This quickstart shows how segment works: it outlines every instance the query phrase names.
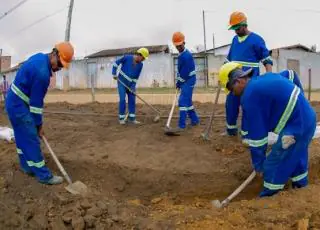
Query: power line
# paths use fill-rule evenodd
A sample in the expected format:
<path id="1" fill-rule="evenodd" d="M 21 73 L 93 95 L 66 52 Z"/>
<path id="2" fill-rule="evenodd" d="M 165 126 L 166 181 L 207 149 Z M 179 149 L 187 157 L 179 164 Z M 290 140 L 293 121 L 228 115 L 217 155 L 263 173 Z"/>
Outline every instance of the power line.
<path id="1" fill-rule="evenodd" d="M 62 8 L 52 13 L 41 18 L 37 20 L 25 27 L 19 30 L 13 35 L 12 35 L 11 39 L 15 37 L 19 34 L 28 29 L 40 23 L 45 20 L 58 14 L 64 11 L 67 7 L 63 7 L 65 8 Z"/>
<path id="2" fill-rule="evenodd" d="M 24 0 L 20 2 L 12 8 L 6 12 L 1 16 L 0 17 L 0 21 L 2 19 L 9 14 L 15 10 L 28 1 L 29 0 Z"/>

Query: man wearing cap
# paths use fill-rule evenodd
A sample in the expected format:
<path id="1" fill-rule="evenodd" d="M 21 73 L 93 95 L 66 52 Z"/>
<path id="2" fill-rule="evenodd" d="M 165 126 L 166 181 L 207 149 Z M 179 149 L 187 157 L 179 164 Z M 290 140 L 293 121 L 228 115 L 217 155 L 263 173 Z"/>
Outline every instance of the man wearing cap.
<path id="1" fill-rule="evenodd" d="M 136 107 L 136 96 L 127 89 L 126 86 L 130 88 L 134 93 L 136 90 L 136 84 L 141 73 L 143 66 L 142 62 L 148 58 L 149 52 L 147 48 L 141 48 L 133 55 L 125 55 L 114 62 L 112 70 L 113 79 L 118 80 L 119 105 L 119 122 L 122 126 L 126 124 L 126 95 L 128 95 L 128 102 L 129 122 L 133 124 L 141 124 L 136 119 L 135 109 Z"/>
<path id="2" fill-rule="evenodd" d="M 276 73 L 266 73 L 260 77 L 256 76 L 252 77 L 253 69 L 243 71 L 241 64 L 231 62 L 223 65 L 219 72 L 219 81 L 222 86 L 237 96 L 241 96 L 241 104 L 247 124 L 246 125 L 248 129 L 248 143 L 250 147 L 252 162 L 255 172 L 263 174 L 264 182 L 264 186 L 263 190 L 260 194 L 261 197 L 274 195 L 283 189 L 288 180 L 291 179 L 293 188 L 299 188 L 307 186 L 308 182 L 308 147 L 314 134 L 316 125 L 316 113 L 302 93 L 300 88 L 291 81 Z M 268 132 L 273 132 L 279 135 L 277 143 L 273 145 L 270 154 L 266 156 L 268 140 Z"/>
<path id="3" fill-rule="evenodd" d="M 236 34 L 233 39 L 228 55 L 225 62 L 235 62 L 241 64 L 244 71 L 253 68 L 252 75 L 257 77 L 259 74 L 259 66 L 260 62 L 265 66 L 266 72 L 271 72 L 273 63 L 272 59 L 269 55 L 269 51 L 266 46 L 265 42 L 263 38 L 257 34 L 249 31 L 247 23 L 247 18 L 245 14 L 241 12 L 233 12 L 230 17 L 229 28 L 230 30 L 234 30 Z M 237 123 L 238 113 L 239 115 L 240 98 L 232 94 L 228 94 L 226 100 L 226 126 L 227 134 L 232 136 L 238 133 Z M 244 138 L 246 134 L 246 130 L 242 130 L 241 134 Z"/>
<path id="4" fill-rule="evenodd" d="M 179 126 L 177 131 L 183 131 L 186 127 L 186 123 L 187 117 L 188 115 L 191 121 L 191 126 L 195 126 L 199 124 L 199 119 L 197 114 L 193 105 L 192 98 L 193 92 L 196 82 L 196 74 L 195 63 L 192 55 L 189 50 L 186 49 L 185 44 L 185 37 L 183 33 L 179 32 L 175 32 L 172 37 L 172 41 L 176 48 L 179 52 L 178 61 L 178 67 L 176 83 L 176 88 L 180 90 L 179 105 Z"/>
<path id="5" fill-rule="evenodd" d="M 14 80 L 8 92 L 6 102 L 6 109 L 14 132 L 17 150 L 19 158 L 21 170 L 25 173 L 36 177 L 39 182 L 50 185 L 62 183 L 63 179 L 59 176 L 54 176 L 46 166 L 42 154 L 40 146 L 40 139 L 43 135 L 43 121 L 42 117 L 44 101 L 45 96 L 50 83 L 50 79 L 52 73 L 68 67 L 73 58 L 74 52 L 73 46 L 68 42 L 63 42 L 56 45 L 50 54 L 39 53 L 32 56 L 20 67 Z"/>

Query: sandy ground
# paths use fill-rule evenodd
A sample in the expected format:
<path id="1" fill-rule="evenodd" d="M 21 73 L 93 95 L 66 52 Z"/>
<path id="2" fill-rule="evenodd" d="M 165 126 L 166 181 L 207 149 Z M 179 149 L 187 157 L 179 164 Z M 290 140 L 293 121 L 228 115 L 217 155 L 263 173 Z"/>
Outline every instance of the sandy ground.
<path id="1" fill-rule="evenodd" d="M 142 116 L 150 113 L 149 107 L 138 105 L 138 116 L 143 123 L 141 126 L 119 126 L 116 119 L 102 114 L 116 114 L 118 105 L 97 103 L 82 105 L 75 105 L 64 103 L 54 103 L 47 106 L 46 111 L 63 111 L 83 113 L 95 113 L 100 115 L 78 115 L 45 113 L 45 132 L 52 147 L 74 180 L 81 180 L 91 189 L 87 197 L 75 197 L 64 190 L 65 185 L 49 186 L 39 184 L 35 179 L 20 172 L 14 144 L 0 142 L 0 229 L 175 229 L 320 229 L 320 183 L 319 179 L 320 147 L 319 141 L 313 141 L 310 151 L 310 186 L 304 189 L 292 190 L 289 185 L 285 191 L 271 198 L 257 199 L 262 183 L 261 179 L 256 178 L 228 207 L 221 210 L 213 209 L 210 204 L 211 199 L 223 199 L 233 191 L 252 172 L 248 149 L 241 145 L 239 139 L 219 136 L 224 128 L 224 121 L 221 117 L 216 119 L 212 131 L 211 141 L 205 142 L 199 137 L 208 120 L 202 120 L 201 126 L 190 128 L 181 136 L 171 137 L 164 135 L 164 118 L 158 123 L 152 123 L 152 116 Z M 44 154 L 48 165 L 55 173 L 59 173 L 44 146 Z M 211 104 L 197 104 L 198 112 L 204 114 L 211 110 Z M 6 116 L 1 112 L 0 117 L 1 124 L 9 124 Z M 163 111 L 168 111 L 170 106 L 156 106 Z M 217 109 L 218 114 L 223 114 L 223 105 Z M 320 104 L 313 104 L 320 110 Z M 173 126 L 178 122 L 173 119 Z"/>
<path id="2" fill-rule="evenodd" d="M 66 102 L 74 104 L 88 103 L 92 102 L 92 94 L 87 90 L 80 90 L 78 91 L 72 91 L 68 92 L 56 91 L 49 93 L 46 97 L 46 102 L 50 103 L 59 102 Z M 152 104 L 161 104 L 165 105 L 168 104 L 172 104 L 175 92 L 174 89 L 170 89 L 171 93 L 145 93 L 139 94 L 143 99 Z M 97 92 L 95 95 L 95 101 L 102 103 L 113 103 L 118 102 L 118 95 L 115 93 L 109 93 Z M 212 89 L 212 93 L 195 93 L 193 96 L 193 100 L 202 103 L 213 102 L 215 97 L 214 91 Z M 320 92 L 311 92 L 311 101 L 320 101 Z M 225 103 L 225 92 L 221 92 L 219 99 L 219 103 Z M 137 99 L 137 103 L 142 103 L 138 98 Z"/>

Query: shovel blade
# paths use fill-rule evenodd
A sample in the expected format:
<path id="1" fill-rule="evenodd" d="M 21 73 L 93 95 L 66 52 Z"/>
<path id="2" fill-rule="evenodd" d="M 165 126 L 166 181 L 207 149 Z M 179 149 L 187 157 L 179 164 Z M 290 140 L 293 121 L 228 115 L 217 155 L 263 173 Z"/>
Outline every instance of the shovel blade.
<path id="1" fill-rule="evenodd" d="M 88 193 L 88 189 L 86 185 L 80 181 L 77 181 L 65 187 L 66 190 L 72 194 L 77 195 L 86 195 Z"/>
<path id="2" fill-rule="evenodd" d="M 209 135 L 206 133 L 201 133 L 201 136 L 203 140 L 208 141 L 210 140 Z"/>
<path id="3" fill-rule="evenodd" d="M 219 209 L 222 208 L 223 205 L 222 204 L 219 200 L 214 200 L 211 202 L 213 206 L 214 207 Z"/>
<path id="4" fill-rule="evenodd" d="M 165 134 L 168 136 L 180 136 L 180 131 L 176 129 L 172 129 L 168 127 L 165 127 Z"/>

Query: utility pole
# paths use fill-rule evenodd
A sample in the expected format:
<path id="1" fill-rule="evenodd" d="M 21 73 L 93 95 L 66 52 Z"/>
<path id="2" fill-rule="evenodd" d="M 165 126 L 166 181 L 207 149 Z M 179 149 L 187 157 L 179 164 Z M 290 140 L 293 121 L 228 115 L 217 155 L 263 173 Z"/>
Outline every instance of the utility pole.
<path id="1" fill-rule="evenodd" d="M 69 10 L 68 12 L 68 16 L 66 28 L 65 37 L 65 41 L 70 41 L 70 37 L 71 25 L 72 15 L 74 3 L 74 0 L 70 0 Z"/>
<path id="2" fill-rule="evenodd" d="M 205 11 L 203 10 L 203 24 L 204 40 L 204 46 L 205 62 L 205 84 L 207 88 L 208 85 L 208 61 L 207 56 L 206 41 L 206 32 L 205 17 Z"/>
<path id="3" fill-rule="evenodd" d="M 212 39 L 213 45 L 213 54 L 215 57 L 215 37 L 213 32 L 212 37 L 213 41 Z"/>

